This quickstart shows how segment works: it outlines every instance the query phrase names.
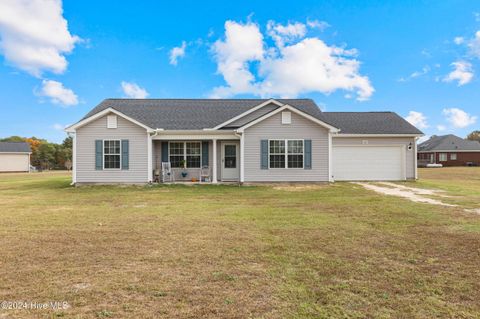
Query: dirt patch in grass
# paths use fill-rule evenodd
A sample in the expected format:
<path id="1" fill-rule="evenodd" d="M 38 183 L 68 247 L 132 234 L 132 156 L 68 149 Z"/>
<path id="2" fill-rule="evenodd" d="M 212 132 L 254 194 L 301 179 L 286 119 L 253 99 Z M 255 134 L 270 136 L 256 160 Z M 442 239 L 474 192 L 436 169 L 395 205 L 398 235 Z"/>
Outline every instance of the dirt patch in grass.
<path id="1" fill-rule="evenodd" d="M 424 195 L 434 195 L 438 194 L 438 191 L 408 187 L 391 183 L 379 183 L 375 184 L 371 183 L 355 183 L 362 186 L 367 189 L 374 191 L 381 194 L 401 197 L 409 200 L 414 202 L 425 203 L 436 205 L 453 207 L 457 206 L 451 204 L 445 203 L 437 199 L 429 198 Z"/>

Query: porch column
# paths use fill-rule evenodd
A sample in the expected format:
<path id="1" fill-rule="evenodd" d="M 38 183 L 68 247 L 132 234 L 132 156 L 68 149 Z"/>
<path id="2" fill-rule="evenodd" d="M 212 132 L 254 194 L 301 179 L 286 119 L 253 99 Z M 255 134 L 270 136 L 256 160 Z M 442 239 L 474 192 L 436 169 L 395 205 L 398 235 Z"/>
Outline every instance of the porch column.
<path id="1" fill-rule="evenodd" d="M 244 133 L 242 133 L 240 137 L 240 183 L 244 183 Z"/>
<path id="2" fill-rule="evenodd" d="M 215 139 L 212 140 L 213 144 L 213 155 L 212 164 L 213 162 L 212 169 L 212 183 L 217 183 L 217 140 Z"/>
<path id="3" fill-rule="evenodd" d="M 147 132 L 147 168 L 148 172 L 147 179 L 150 184 L 153 180 L 153 176 L 152 153 L 152 138 L 149 132 Z"/>

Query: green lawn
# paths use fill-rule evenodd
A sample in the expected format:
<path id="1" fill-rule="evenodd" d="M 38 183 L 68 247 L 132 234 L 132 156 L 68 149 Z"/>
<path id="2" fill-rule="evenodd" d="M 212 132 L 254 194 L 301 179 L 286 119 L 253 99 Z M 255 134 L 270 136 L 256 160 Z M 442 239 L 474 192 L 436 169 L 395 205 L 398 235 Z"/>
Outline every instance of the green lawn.
<path id="1" fill-rule="evenodd" d="M 441 207 L 410 202 L 404 199 L 377 194 L 350 183 L 301 186 L 177 186 L 129 187 L 104 186 L 73 188 L 66 173 L 0 174 L 0 279 L 0 300 L 45 302 L 66 301 L 72 306 L 66 310 L 0 310 L 0 314 L 21 318 L 191 318 L 479 318 L 480 312 L 480 215 L 466 213 L 462 207 Z M 448 171 L 450 178 L 428 177 L 416 185 L 423 187 L 438 187 L 458 196 L 457 201 L 471 208 L 480 191 L 480 169 L 467 172 Z M 421 176 L 434 171 L 421 171 Z"/>

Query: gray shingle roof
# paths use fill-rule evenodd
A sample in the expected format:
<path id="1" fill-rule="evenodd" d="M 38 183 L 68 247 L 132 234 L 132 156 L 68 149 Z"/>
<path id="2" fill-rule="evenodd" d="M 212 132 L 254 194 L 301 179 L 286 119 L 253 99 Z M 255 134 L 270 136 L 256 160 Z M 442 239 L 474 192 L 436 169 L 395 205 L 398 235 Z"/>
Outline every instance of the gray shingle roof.
<path id="1" fill-rule="evenodd" d="M 433 136 L 428 140 L 418 145 L 418 151 L 446 151 L 467 150 L 480 151 L 480 142 L 474 141 L 466 140 L 452 134 L 441 136 Z"/>
<path id="2" fill-rule="evenodd" d="M 239 115 L 268 100 L 269 99 L 106 99 L 88 113 L 84 119 L 89 117 L 108 108 L 112 108 L 154 129 L 160 128 L 170 130 L 198 130 L 206 128 L 212 128 L 234 117 Z M 421 134 L 423 133 L 395 113 L 391 112 L 322 112 L 312 99 L 275 99 L 281 103 L 290 105 L 324 122 L 341 129 L 341 133 L 352 134 Z"/>
<path id="3" fill-rule="evenodd" d="M 423 133 L 397 114 L 393 112 L 323 112 L 324 116 L 330 124 L 340 129 L 340 134 L 423 134 Z"/>
<path id="4" fill-rule="evenodd" d="M 24 142 L 0 142 L 0 153 L 11 152 L 21 152 L 30 153 L 31 151 L 30 146 L 28 143 Z"/>
<path id="5" fill-rule="evenodd" d="M 106 99 L 87 114 L 84 118 L 89 117 L 101 111 L 110 107 L 154 129 L 159 128 L 174 130 L 179 130 L 212 128 L 268 100 L 269 99 Z M 313 100 L 309 99 L 277 99 L 277 101 L 290 105 L 310 115 L 323 121 L 327 122 L 320 110 Z"/>

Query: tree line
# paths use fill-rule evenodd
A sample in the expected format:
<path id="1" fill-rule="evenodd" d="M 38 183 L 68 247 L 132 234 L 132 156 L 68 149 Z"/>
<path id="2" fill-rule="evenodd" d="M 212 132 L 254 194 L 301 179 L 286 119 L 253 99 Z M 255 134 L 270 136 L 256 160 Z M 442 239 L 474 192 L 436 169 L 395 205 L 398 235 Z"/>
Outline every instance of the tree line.
<path id="1" fill-rule="evenodd" d="M 11 136 L 9 137 L 0 139 L 0 142 L 26 142 L 30 144 L 32 153 L 30 159 L 30 164 L 38 169 L 44 170 L 59 169 L 66 169 L 70 170 L 72 166 L 72 138 L 70 137 L 65 138 L 61 144 L 48 142 L 47 140 L 34 137 L 26 138 L 18 136 Z"/>
<path id="2" fill-rule="evenodd" d="M 467 140 L 477 141 L 480 142 L 480 130 L 476 130 L 467 135 Z"/>

